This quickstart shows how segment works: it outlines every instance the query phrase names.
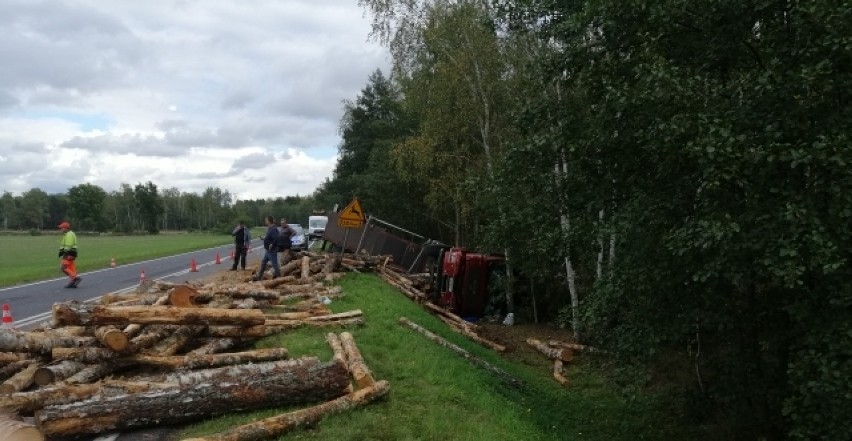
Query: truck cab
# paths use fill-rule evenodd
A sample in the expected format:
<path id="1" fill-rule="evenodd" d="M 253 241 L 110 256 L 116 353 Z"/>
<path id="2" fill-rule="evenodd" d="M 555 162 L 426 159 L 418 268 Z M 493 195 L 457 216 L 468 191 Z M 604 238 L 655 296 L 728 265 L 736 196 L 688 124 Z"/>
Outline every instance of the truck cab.
<path id="1" fill-rule="evenodd" d="M 500 263 L 505 262 L 503 257 L 471 252 L 463 248 L 454 247 L 444 250 L 439 257 L 435 287 L 433 291 L 433 302 L 465 318 L 472 317 L 478 318 L 484 315 L 489 299 L 489 279 Z"/>

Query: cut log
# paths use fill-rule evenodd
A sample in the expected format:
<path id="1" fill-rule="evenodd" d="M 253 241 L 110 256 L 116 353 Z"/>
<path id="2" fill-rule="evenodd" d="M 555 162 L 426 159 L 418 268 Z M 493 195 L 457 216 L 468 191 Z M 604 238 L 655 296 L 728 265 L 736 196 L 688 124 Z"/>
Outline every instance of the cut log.
<path id="1" fill-rule="evenodd" d="M 195 349 L 187 353 L 187 355 L 203 355 L 223 352 L 238 346 L 241 342 L 239 338 L 229 338 L 214 338 Z M 208 333 L 210 330 L 215 327 L 208 327 Z"/>
<path id="2" fill-rule="evenodd" d="M 326 416 L 342 412 L 355 407 L 368 404 L 386 395 L 391 388 L 387 381 L 377 381 L 373 386 L 353 392 L 336 399 L 308 408 L 286 413 L 232 428 L 225 432 L 205 437 L 184 439 L 183 441 L 255 441 L 275 438 L 299 427 L 313 427 Z"/>
<path id="3" fill-rule="evenodd" d="M 301 277 L 302 279 L 306 279 L 310 277 L 310 263 L 311 265 L 310 257 L 306 256 L 303 256 L 301 260 Z"/>
<path id="4" fill-rule="evenodd" d="M 205 326 L 181 326 L 173 333 L 150 348 L 143 351 L 148 355 L 153 355 L 164 356 L 173 355 L 179 351 L 193 338 L 205 330 Z"/>
<path id="5" fill-rule="evenodd" d="M 166 338 L 178 328 L 177 326 L 166 325 L 168 326 L 147 326 L 145 332 L 131 339 L 131 346 L 132 350 L 137 352 L 146 348 L 148 348 L 156 344 Z"/>
<path id="6" fill-rule="evenodd" d="M 96 339 L 103 345 L 113 351 L 118 352 L 123 352 L 128 350 L 130 345 L 130 339 L 123 331 L 112 325 L 97 327 L 94 333 Z"/>
<path id="7" fill-rule="evenodd" d="M 268 348 L 241 352 L 203 355 L 197 354 L 182 356 L 159 356 L 135 355 L 121 358 L 117 361 L 129 364 L 133 363 L 178 369 L 189 369 L 210 368 L 243 364 L 288 359 L 288 351 L 284 348 Z"/>
<path id="8" fill-rule="evenodd" d="M 204 334 L 211 337 L 230 338 L 252 338 L 261 337 L 266 335 L 266 325 L 256 325 L 248 327 L 236 326 L 210 326 L 206 328 Z"/>
<path id="9" fill-rule="evenodd" d="M 610 354 L 610 352 L 605 350 L 590 346 L 585 345 L 554 340 L 550 340 L 546 343 L 550 346 L 560 348 L 564 348 L 573 350 L 581 352 L 596 353 L 603 354 Z"/>
<path id="10" fill-rule="evenodd" d="M 78 347 L 90 345 L 95 341 L 94 337 L 82 337 L 63 335 L 59 333 L 47 332 L 24 332 L 7 329 L 0 329 L 0 351 L 17 352 L 27 352 L 45 354 L 49 354 L 54 347 Z"/>
<path id="11" fill-rule="evenodd" d="M 476 365 L 494 374 L 503 381 L 509 385 L 518 388 L 524 387 L 524 382 L 516 378 L 507 372 L 493 365 L 482 359 L 471 354 L 462 348 L 431 332 L 402 316 L 398 321 L 403 324 L 427 337 L 434 342 L 460 355 L 467 360 Z"/>
<path id="12" fill-rule="evenodd" d="M 304 319 L 306 321 L 316 322 L 331 321 L 337 321 L 360 317 L 363 315 L 362 310 L 352 310 L 334 314 L 329 314 L 317 315 L 309 317 Z"/>
<path id="13" fill-rule="evenodd" d="M 34 362 L 36 360 L 28 359 L 22 360 L 14 361 L 4 364 L 0 364 L 0 381 L 4 381 L 11 377 L 20 371 L 24 369 Z"/>
<path id="14" fill-rule="evenodd" d="M 53 304 L 53 322 L 58 326 L 70 324 L 75 325 L 104 325 L 108 324 L 127 325 L 131 323 L 144 324 L 208 325 L 235 325 L 250 326 L 264 323 L 263 311 L 204 308 L 180 308 L 169 306 L 122 306 L 114 307 L 97 305 L 62 303 Z"/>
<path id="15" fill-rule="evenodd" d="M 123 331 L 129 338 L 133 338 L 142 331 L 143 325 L 139 324 L 131 324 L 124 327 Z M 153 306 L 160 306 L 168 304 L 168 295 L 163 295 L 158 298 L 153 304 Z"/>
<path id="16" fill-rule="evenodd" d="M 102 361 L 119 357 L 120 354 L 107 348 L 97 347 L 85 347 L 83 348 L 54 348 L 52 352 L 52 360 L 57 361 L 73 360 L 84 363 L 97 363 Z"/>
<path id="17" fill-rule="evenodd" d="M 8 413 L 0 412 L 0 441 L 44 441 L 44 437 L 36 427 L 19 419 Z"/>
<path id="18" fill-rule="evenodd" d="M 95 396 L 104 396 L 120 394 L 137 393 L 165 386 L 164 384 L 147 381 L 143 382 L 136 382 L 107 380 L 102 382 L 87 384 L 77 384 L 71 385 L 60 383 L 43 387 L 36 390 L 5 395 L 0 395 L 0 408 L 23 413 L 30 414 L 50 405 L 59 405 L 76 402 Z"/>
<path id="19" fill-rule="evenodd" d="M 340 340 L 346 355 L 348 367 L 355 381 L 357 388 L 360 389 L 372 386 L 375 382 L 372 375 L 363 359 L 361 354 L 356 345 L 352 334 L 348 332 L 344 332 L 340 334 Z"/>
<path id="20" fill-rule="evenodd" d="M 464 335 L 470 339 L 484 346 L 499 352 L 505 351 L 505 346 L 499 344 L 481 337 L 470 329 L 470 327 L 462 326 L 457 322 L 443 316 L 437 316 L 443 321 L 452 329 Z"/>
<path id="21" fill-rule="evenodd" d="M 33 355 L 29 353 L 4 352 L 3 352 L 0 352 L 0 364 L 2 364 L 31 359 Z"/>
<path id="22" fill-rule="evenodd" d="M 203 293 L 209 293 L 214 296 L 224 296 L 232 298 L 252 298 L 262 300 L 277 300 L 280 294 L 279 292 L 273 289 L 264 288 L 260 288 L 256 285 L 244 284 L 236 285 L 212 285 L 205 287 Z"/>
<path id="23" fill-rule="evenodd" d="M 465 327 L 474 332 L 478 331 L 478 326 L 474 324 L 468 322 L 459 316 L 446 309 L 434 304 L 429 302 L 426 302 L 422 305 L 427 309 L 440 315 L 450 319 L 454 321 L 461 326 Z"/>
<path id="24" fill-rule="evenodd" d="M 106 294 L 101 297 L 101 304 L 104 305 L 121 306 L 144 305 L 151 305 L 159 298 L 159 294 L 151 293 L 144 293 L 142 294 Z"/>
<path id="25" fill-rule="evenodd" d="M 41 366 L 41 363 L 37 362 L 33 362 L 26 367 L 9 378 L 0 385 L 0 394 L 8 394 L 23 390 L 32 385 L 34 381 L 33 379 L 36 372 Z"/>
<path id="26" fill-rule="evenodd" d="M 168 292 L 169 304 L 176 307 L 189 308 L 196 307 L 200 304 L 195 300 L 199 293 L 195 288 L 187 285 L 177 285 Z"/>
<path id="27" fill-rule="evenodd" d="M 62 380 L 70 377 L 84 369 L 85 365 L 79 362 L 71 360 L 66 360 L 56 363 L 38 368 L 33 376 L 33 382 L 38 385 L 42 386 Z"/>
<path id="28" fill-rule="evenodd" d="M 549 358 L 555 360 L 557 359 L 567 363 L 573 359 L 573 350 L 565 348 L 563 349 L 551 347 L 534 338 L 529 338 L 525 341 L 530 345 Z"/>
<path id="29" fill-rule="evenodd" d="M 333 359 L 339 360 L 344 363 L 346 362 L 345 353 L 342 344 L 338 335 L 333 333 L 327 333 L 326 339 L 333 351 Z"/>
<path id="30" fill-rule="evenodd" d="M 238 374 L 227 377 L 215 374 L 201 375 L 209 381 L 182 383 L 148 392 L 95 398 L 59 406 L 47 406 L 34 414 L 38 426 L 46 436 L 72 436 L 84 434 L 93 434 L 144 426 L 180 423 L 238 411 L 324 401 L 344 395 L 349 384 L 349 375 L 344 364 L 337 361 L 321 364 L 314 358 L 222 368 Z M 250 375 L 251 367 L 265 366 L 265 371 L 259 375 Z M 199 377 L 198 371 L 187 373 L 188 377 Z"/>
<path id="31" fill-rule="evenodd" d="M 553 373 L 554 378 L 563 386 L 567 386 L 569 382 L 563 373 L 563 362 L 559 359 L 554 360 Z"/>

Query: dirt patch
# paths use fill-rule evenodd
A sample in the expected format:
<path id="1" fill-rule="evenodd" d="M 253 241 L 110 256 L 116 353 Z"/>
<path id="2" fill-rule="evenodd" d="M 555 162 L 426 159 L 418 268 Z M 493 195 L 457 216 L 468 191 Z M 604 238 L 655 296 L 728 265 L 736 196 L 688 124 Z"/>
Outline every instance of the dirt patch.
<path id="1" fill-rule="evenodd" d="M 551 362 L 535 349 L 526 343 L 527 338 L 533 338 L 543 342 L 554 340 L 569 342 L 573 341 L 571 330 L 558 328 L 542 324 L 517 324 L 510 326 L 497 323 L 479 323 L 479 334 L 483 337 L 506 346 L 506 350 L 502 355 L 509 359 L 527 365 L 536 366 L 547 365 Z"/>

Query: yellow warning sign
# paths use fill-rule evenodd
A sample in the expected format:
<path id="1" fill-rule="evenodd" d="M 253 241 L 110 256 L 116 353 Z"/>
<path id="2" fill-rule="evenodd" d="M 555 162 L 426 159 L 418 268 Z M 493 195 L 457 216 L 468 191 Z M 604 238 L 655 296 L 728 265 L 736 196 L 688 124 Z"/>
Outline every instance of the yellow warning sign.
<path id="1" fill-rule="evenodd" d="M 365 221 L 365 217 L 358 198 L 353 198 L 351 202 L 340 212 L 338 219 L 338 226 L 348 228 L 357 228 L 362 226 Z"/>

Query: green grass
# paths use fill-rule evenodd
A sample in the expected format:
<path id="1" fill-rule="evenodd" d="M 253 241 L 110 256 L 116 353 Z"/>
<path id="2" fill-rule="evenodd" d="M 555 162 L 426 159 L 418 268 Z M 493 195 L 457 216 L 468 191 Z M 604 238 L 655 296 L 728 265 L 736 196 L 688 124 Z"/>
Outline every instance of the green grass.
<path id="1" fill-rule="evenodd" d="M 516 364 L 460 336 L 374 275 L 353 273 L 340 282 L 346 296 L 330 305 L 335 313 L 358 308 L 364 312 L 365 326 L 349 329 L 375 378 L 390 381 L 391 392 L 384 400 L 350 412 L 326 418 L 314 429 L 286 434 L 278 439 L 337 440 L 501 440 L 524 441 L 549 440 L 594 440 L 689 439 L 678 426 L 667 423 L 658 410 L 660 406 L 650 397 L 625 401 L 593 364 L 579 360 L 566 372 L 573 384 L 565 389 L 552 380 L 547 360 L 536 366 Z M 525 381 L 526 388 L 514 389 L 500 382 L 496 377 L 397 322 L 400 315 L 406 317 Z M 258 341 L 258 347 L 287 347 L 292 357 L 313 356 L 328 359 L 332 356 L 323 329 L 298 329 Z M 184 437 L 203 436 L 292 409 L 280 408 L 251 413 L 233 414 L 184 427 L 180 435 Z"/>
<path id="2" fill-rule="evenodd" d="M 175 233 L 144 236 L 88 236 L 78 234 L 79 252 L 77 263 L 78 271 L 84 272 L 108 267 L 113 257 L 118 264 L 126 264 L 231 243 L 233 239 L 227 235 L 187 233 Z M 33 236 L 26 235 L 12 236 L 0 236 L 0 269 L 0 286 L 6 286 L 63 276 L 59 270 L 59 260 L 57 254 L 61 237 L 57 234 Z"/>

